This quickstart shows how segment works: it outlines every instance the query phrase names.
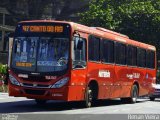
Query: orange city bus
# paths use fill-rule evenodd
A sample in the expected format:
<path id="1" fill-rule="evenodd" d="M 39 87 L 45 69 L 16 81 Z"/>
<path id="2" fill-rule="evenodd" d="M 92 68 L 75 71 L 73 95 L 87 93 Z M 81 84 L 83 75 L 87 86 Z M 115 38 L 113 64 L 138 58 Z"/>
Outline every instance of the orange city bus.
<path id="1" fill-rule="evenodd" d="M 35 20 L 33 21 L 24 21 L 19 23 L 16 28 L 14 36 L 10 67 L 9 72 L 9 95 L 17 97 L 26 97 L 35 100 L 38 104 L 42 104 L 49 100 L 78 101 L 85 101 L 86 107 L 91 107 L 97 99 L 102 99 L 122 98 L 120 100 L 134 103 L 137 101 L 137 97 L 149 94 L 152 90 L 152 85 L 156 80 L 156 49 L 154 46 L 146 44 L 129 39 L 129 37 L 100 27 L 88 27 L 77 23 L 60 21 L 46 20 Z"/>

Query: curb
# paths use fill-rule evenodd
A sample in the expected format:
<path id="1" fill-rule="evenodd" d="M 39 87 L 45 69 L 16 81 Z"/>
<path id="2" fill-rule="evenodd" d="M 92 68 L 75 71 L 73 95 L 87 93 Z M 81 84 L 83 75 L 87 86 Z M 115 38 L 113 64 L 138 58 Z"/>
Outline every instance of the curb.
<path id="1" fill-rule="evenodd" d="M 8 93 L 6 93 L 0 92 L 0 95 L 8 95 Z"/>

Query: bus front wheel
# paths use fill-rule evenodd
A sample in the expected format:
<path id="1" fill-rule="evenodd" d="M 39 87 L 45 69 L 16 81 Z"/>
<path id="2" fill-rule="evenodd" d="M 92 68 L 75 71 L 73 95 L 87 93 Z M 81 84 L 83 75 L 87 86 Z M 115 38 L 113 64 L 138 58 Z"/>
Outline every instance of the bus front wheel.
<path id="1" fill-rule="evenodd" d="M 92 106 L 93 102 L 93 97 L 92 90 L 90 86 L 88 86 L 86 90 L 85 97 L 85 106 L 88 108 Z"/>
<path id="2" fill-rule="evenodd" d="M 149 97 L 150 99 L 150 101 L 154 101 L 155 99 L 155 97 Z"/>

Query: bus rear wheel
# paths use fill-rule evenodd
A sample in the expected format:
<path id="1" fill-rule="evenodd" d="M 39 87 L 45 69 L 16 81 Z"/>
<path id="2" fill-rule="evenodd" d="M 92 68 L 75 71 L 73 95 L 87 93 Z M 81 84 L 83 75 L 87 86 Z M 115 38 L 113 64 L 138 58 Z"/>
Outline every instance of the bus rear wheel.
<path id="1" fill-rule="evenodd" d="M 47 100 L 35 99 L 35 102 L 39 105 L 44 105 L 47 101 Z"/>
<path id="2" fill-rule="evenodd" d="M 131 92 L 131 97 L 129 99 L 130 103 L 136 103 L 137 102 L 138 94 L 138 89 L 137 85 L 133 85 Z"/>

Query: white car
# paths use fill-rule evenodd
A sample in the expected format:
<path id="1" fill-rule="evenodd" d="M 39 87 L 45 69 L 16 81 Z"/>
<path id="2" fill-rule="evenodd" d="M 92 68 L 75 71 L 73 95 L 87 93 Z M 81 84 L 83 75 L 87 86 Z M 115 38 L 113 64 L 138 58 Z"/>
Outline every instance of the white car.
<path id="1" fill-rule="evenodd" d="M 152 86 L 154 90 L 155 91 L 151 94 L 150 95 L 149 97 L 152 102 L 153 100 L 154 102 L 155 98 L 160 98 L 160 84 L 153 84 Z"/>

